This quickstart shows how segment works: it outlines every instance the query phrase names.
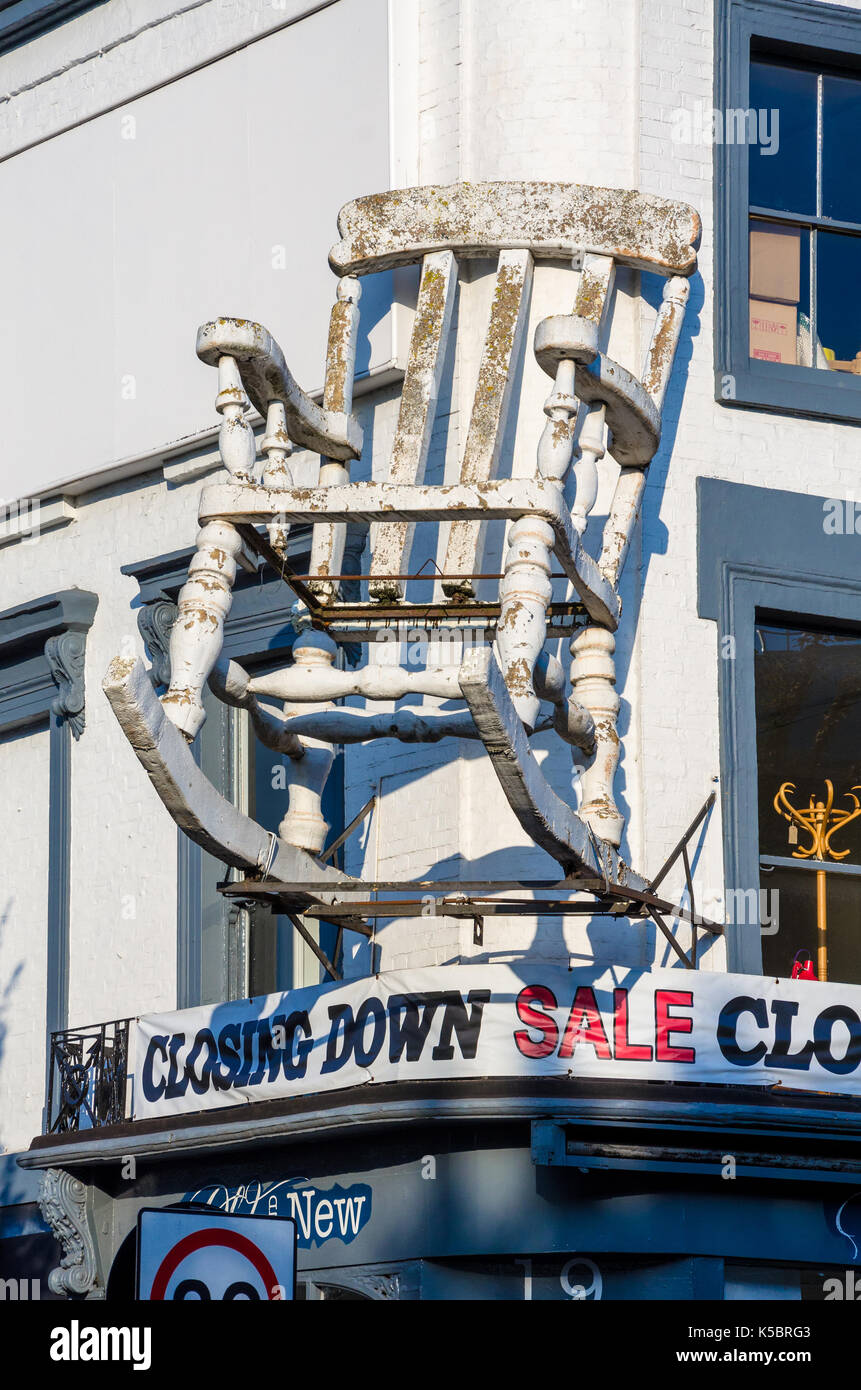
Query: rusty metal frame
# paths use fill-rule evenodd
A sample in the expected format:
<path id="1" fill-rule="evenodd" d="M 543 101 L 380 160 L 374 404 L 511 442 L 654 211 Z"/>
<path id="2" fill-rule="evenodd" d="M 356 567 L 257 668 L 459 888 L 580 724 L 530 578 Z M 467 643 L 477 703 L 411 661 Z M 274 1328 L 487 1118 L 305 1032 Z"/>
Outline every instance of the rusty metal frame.
<path id="1" fill-rule="evenodd" d="M 697 915 L 688 844 L 717 800 L 713 791 L 646 889 L 610 883 L 598 877 L 573 876 L 560 880 L 510 880 L 505 882 L 444 880 L 398 881 L 347 880 L 343 888 L 351 895 L 342 902 L 320 902 L 315 884 L 248 878 L 222 883 L 218 889 L 227 897 L 252 902 L 266 901 L 278 914 L 287 916 L 331 974 L 332 966 L 296 919 L 297 912 L 315 920 L 329 921 L 341 931 L 349 929 L 371 939 L 376 920 L 426 916 L 428 895 L 437 897 L 437 915 L 473 920 L 473 945 L 483 945 L 484 919 L 488 916 L 533 916 L 545 913 L 557 915 L 625 916 L 637 921 L 650 917 L 687 969 L 697 969 L 699 929 L 713 936 L 724 935 L 724 926 Z M 655 890 L 681 856 L 690 905 L 688 909 L 656 894 Z M 692 948 L 688 956 L 665 921 L 666 916 L 688 923 L 692 930 Z M 358 900 L 353 895 L 360 890 L 377 894 L 406 889 L 420 890 L 422 896 L 384 900 L 378 898 Z M 503 889 L 538 891 L 557 890 L 566 896 L 549 899 L 499 897 Z M 345 839 L 373 806 L 373 797 L 343 834 Z M 572 898 L 574 894 L 589 894 L 594 901 Z"/>
<path id="2" fill-rule="evenodd" d="M 376 794 L 371 797 L 335 840 L 323 852 L 319 857 L 321 862 L 326 862 L 336 854 L 337 850 L 341 847 L 375 807 L 377 799 Z"/>
<path id="3" fill-rule="evenodd" d="M 297 574 L 269 542 L 268 537 L 249 524 L 238 524 L 236 529 L 252 551 L 263 560 L 307 608 L 312 627 L 328 632 L 336 642 L 360 642 L 364 632 L 353 629 L 342 635 L 337 631 L 340 623 L 361 624 L 369 636 L 380 628 L 399 622 L 430 627 L 455 625 L 464 618 L 482 619 L 485 629 L 494 630 L 501 611 L 501 601 L 464 600 L 423 603 L 400 603 L 356 602 L 323 603 L 306 582 L 311 576 Z M 547 610 L 548 636 L 554 632 L 567 633 L 588 618 L 583 602 L 575 599 L 551 603 Z M 388 575 L 382 577 L 394 580 L 435 580 L 445 575 L 418 573 L 414 575 Z M 370 575 L 329 576 L 333 579 L 368 580 Z M 476 574 L 468 577 L 491 579 L 499 576 Z M 552 577 L 565 580 L 567 576 L 560 574 Z"/>

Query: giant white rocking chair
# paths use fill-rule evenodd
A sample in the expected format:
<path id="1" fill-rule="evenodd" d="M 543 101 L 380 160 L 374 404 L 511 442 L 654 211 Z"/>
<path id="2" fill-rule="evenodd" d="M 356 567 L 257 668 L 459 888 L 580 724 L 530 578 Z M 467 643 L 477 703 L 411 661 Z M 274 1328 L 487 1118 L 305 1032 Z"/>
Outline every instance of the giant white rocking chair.
<path id="1" fill-rule="evenodd" d="M 191 837 L 253 878 L 296 885 L 295 905 L 332 901 L 331 889 L 359 884 L 320 859 L 327 831 L 319 806 L 335 745 L 373 739 L 478 738 L 487 750 L 508 801 L 528 836 L 560 863 L 567 878 L 641 894 L 649 885 L 618 858 L 622 824 L 611 786 L 619 756 L 613 634 L 620 618 L 618 587 L 650 462 L 660 442 L 662 408 L 684 315 L 699 233 L 699 216 L 687 205 L 628 191 L 551 183 L 490 183 L 418 188 L 357 199 L 342 210 L 330 264 L 339 278 L 330 324 L 323 400 L 318 406 L 295 382 L 274 339 L 259 323 L 218 318 L 198 330 L 197 355 L 219 371 L 220 454 L 231 481 L 203 487 L 197 544 L 170 641 L 171 683 L 159 704 L 141 663 L 114 661 L 104 685 L 118 717 L 172 816 Z M 417 262 L 421 264 L 418 300 L 387 482 L 351 481 L 350 463 L 362 455 L 362 431 L 351 409 L 362 275 Z M 293 771 L 285 817 L 275 838 L 224 801 L 204 779 L 187 748 L 205 718 L 201 696 L 206 682 L 220 699 L 246 709 L 263 744 L 288 754 Z M 425 486 L 424 475 L 456 288 L 458 257 L 498 258 L 496 281 L 460 473 L 455 485 Z M 248 546 L 273 565 L 298 594 L 294 664 L 259 678 L 219 660 L 238 556 Z M 543 319 L 535 332 L 534 353 L 552 381 L 531 478 L 497 477 L 511 394 L 512 370 L 526 321 L 533 264 L 539 258 L 572 262 L 572 310 Z M 411 670 L 369 664 L 351 672 L 333 666 L 338 642 L 371 641 L 398 616 L 408 623 L 415 612 L 448 628 L 487 628 L 495 643 L 468 650 L 460 665 Z M 667 281 L 640 380 L 604 354 L 617 264 L 657 272 Z M 404 588 L 413 526 L 420 523 L 450 523 L 438 605 L 407 603 Z M 530 749 L 529 736 L 549 723 L 588 765 L 579 815 L 551 790 Z M 374 523 L 366 601 L 341 597 L 346 532 L 351 523 Z M 497 601 L 478 603 L 474 586 L 482 551 L 481 527 L 493 519 L 510 523 Z M 606 449 L 621 466 L 597 564 L 581 545 Z M 313 525 L 310 578 L 294 577 L 285 559 L 289 528 L 302 522 Z M 558 612 L 574 615 L 570 691 L 560 662 L 544 650 Z M 461 701 L 460 709 L 373 710 L 373 703 L 411 694 Z M 290 470 L 294 444 L 321 456 L 316 486 L 296 487 Z M 552 604 L 551 564 L 554 556 L 571 585 L 570 603 Z M 267 421 L 259 460 L 247 411 L 249 399 Z M 332 703 L 348 695 L 363 696 L 371 709 L 345 709 Z M 562 492 L 573 465 L 577 489 L 570 509 Z M 284 702 L 282 715 L 259 702 L 260 695 Z"/>

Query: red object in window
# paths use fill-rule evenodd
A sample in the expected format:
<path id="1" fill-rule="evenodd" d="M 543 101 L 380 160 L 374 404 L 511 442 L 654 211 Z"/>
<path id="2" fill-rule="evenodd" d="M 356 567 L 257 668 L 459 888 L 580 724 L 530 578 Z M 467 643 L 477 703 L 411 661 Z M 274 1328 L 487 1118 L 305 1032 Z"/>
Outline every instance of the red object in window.
<path id="1" fill-rule="evenodd" d="M 791 975 L 791 979 L 796 979 L 819 980 L 815 971 L 812 957 L 809 952 L 801 950 L 796 953 L 793 963 Z M 801 955 L 806 955 L 807 959 L 802 962 L 797 958 Z"/>

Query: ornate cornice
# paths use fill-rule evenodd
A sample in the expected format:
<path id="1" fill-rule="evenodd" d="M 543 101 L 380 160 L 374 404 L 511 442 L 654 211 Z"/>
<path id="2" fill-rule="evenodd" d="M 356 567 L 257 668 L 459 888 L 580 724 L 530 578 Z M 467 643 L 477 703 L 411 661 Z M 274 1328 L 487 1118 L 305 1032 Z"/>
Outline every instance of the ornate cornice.
<path id="1" fill-rule="evenodd" d="M 43 1172 L 40 1189 L 39 1204 L 43 1217 L 51 1227 L 63 1250 L 61 1264 L 51 1271 L 48 1282 L 51 1291 L 61 1296 L 88 1296 L 92 1298 L 104 1297 L 104 1289 L 98 1276 L 98 1260 L 87 1217 L 86 1208 L 87 1189 L 84 1183 L 63 1169 L 49 1168 Z"/>
<path id="2" fill-rule="evenodd" d="M 332 1272 L 331 1280 L 312 1277 L 311 1282 L 318 1288 L 332 1287 L 338 1289 L 348 1289 L 360 1294 L 371 1300 L 386 1301 L 397 1301 L 400 1295 L 400 1281 L 398 1273 L 379 1273 L 373 1270 L 361 1271 L 343 1271 L 339 1269 Z"/>

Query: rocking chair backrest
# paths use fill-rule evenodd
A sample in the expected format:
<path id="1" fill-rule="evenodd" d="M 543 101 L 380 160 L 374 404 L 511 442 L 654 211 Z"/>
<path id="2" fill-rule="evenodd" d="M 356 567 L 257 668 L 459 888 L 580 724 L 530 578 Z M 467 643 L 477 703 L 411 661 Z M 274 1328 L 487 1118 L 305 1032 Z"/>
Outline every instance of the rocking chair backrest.
<path id="1" fill-rule="evenodd" d="M 355 277 L 422 261 L 420 288 L 391 461 L 390 482 L 417 485 L 423 481 L 457 278 L 456 258 L 498 256 L 496 281 L 460 473 L 461 483 L 485 483 L 494 476 L 510 403 L 512 369 L 524 329 L 534 260 L 584 255 L 573 315 L 544 321 L 535 346 L 542 366 L 555 378 L 563 361 L 587 364 L 597 356 L 599 331 L 611 296 L 615 263 L 684 278 L 693 270 L 700 223 L 696 213 L 685 205 L 636 192 L 552 183 L 520 182 L 423 187 L 362 198 L 345 205 L 339 216 L 340 242 L 330 251 L 330 265 L 340 275 L 339 296 L 354 304 L 358 296 L 347 288 Z M 619 462 L 646 463 L 658 444 L 660 407 L 673 358 L 665 346 L 676 339 L 668 320 L 680 308 L 669 301 L 659 315 L 639 392 L 629 385 L 644 421 L 627 421 L 615 454 Z M 370 570 L 370 598 L 391 602 L 403 597 L 403 574 L 411 529 L 406 521 L 391 521 L 379 527 Z M 347 410 L 352 391 L 344 376 L 355 360 L 356 316 L 348 321 L 339 299 L 331 318 L 325 400 L 334 409 Z M 452 598 L 472 595 L 471 576 L 476 570 L 480 522 L 454 520 L 450 528 L 443 589 Z M 558 403 L 548 402 L 549 423 L 543 447 L 543 476 L 562 476 L 570 463 L 577 406 L 562 389 Z M 331 527 L 326 523 L 327 544 L 317 544 L 312 553 L 312 572 L 332 575 Z M 611 395 L 614 383 L 583 381 L 578 396 L 596 401 Z M 608 420 L 612 433 L 615 415 L 611 400 Z"/>

